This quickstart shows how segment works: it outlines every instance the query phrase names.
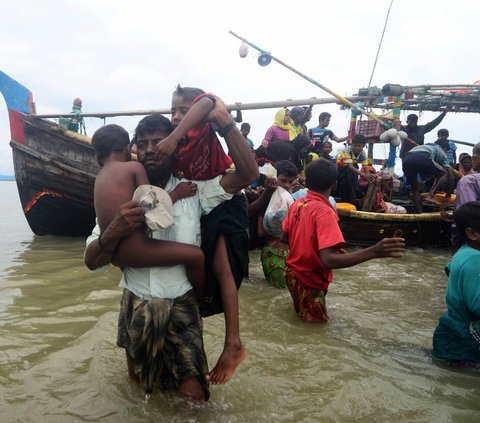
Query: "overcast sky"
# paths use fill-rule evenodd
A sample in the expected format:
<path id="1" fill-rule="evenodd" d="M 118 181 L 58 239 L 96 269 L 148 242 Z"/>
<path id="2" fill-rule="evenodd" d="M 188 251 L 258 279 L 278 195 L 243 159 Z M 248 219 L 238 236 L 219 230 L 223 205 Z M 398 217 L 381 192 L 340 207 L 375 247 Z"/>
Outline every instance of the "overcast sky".
<path id="1" fill-rule="evenodd" d="M 368 84 L 390 0 L 336 1 L 197 1 L 98 0 L 68 1 L 3 0 L 0 18 L 0 68 L 32 91 L 38 113 L 70 112 L 74 97 L 82 97 L 84 112 L 169 108 L 172 92 L 176 84 L 199 87 L 218 95 L 228 103 L 265 101 L 330 96 L 320 89 L 274 62 L 265 68 L 257 64 L 258 53 L 251 49 L 247 58 L 239 58 L 238 49 L 241 42 L 227 32 L 233 31 L 341 95 L 351 95 Z M 387 83 L 398 83 L 406 85 L 472 83 L 480 79 L 480 59 L 478 44 L 480 37 L 480 2 L 464 0 L 446 1 L 394 0 L 372 85 L 382 86 Z M 441 126 L 450 129 L 451 138 L 479 142 L 480 117 L 475 114 L 448 114 Z M 0 174 L 13 174 L 8 120 L 5 102 L 0 100 Z M 244 120 L 252 124 L 251 137 L 257 146 L 273 121 L 275 109 L 244 112 Z M 336 105 L 314 107 L 310 126 L 316 126 L 319 112 L 328 111 L 333 114 L 330 128 L 339 136 L 346 135 L 350 114 Z M 132 134 L 138 118 L 107 119 L 107 122 L 121 124 Z M 87 134 L 91 134 L 103 123 L 100 119 L 86 118 Z M 420 124 L 430 121 L 436 114 L 425 112 L 420 117 Z M 435 129 L 427 136 L 426 141 L 435 141 Z M 460 147 L 458 151 L 472 151 L 466 147 Z"/>

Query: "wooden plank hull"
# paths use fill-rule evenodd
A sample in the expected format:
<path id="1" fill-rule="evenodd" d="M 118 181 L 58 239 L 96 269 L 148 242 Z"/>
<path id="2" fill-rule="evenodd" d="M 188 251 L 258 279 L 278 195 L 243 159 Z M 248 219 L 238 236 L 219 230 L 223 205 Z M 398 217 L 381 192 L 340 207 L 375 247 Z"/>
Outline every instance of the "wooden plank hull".
<path id="1" fill-rule="evenodd" d="M 86 138 L 69 132 L 48 121 L 29 116 L 24 116 L 25 144 L 18 143 L 12 140 L 11 144 L 13 152 L 15 175 L 23 211 L 33 232 L 39 235 L 85 236 L 91 233 L 95 220 L 93 200 L 93 189 L 95 177 L 99 169 L 96 163 L 93 149 Z"/>
<path id="2" fill-rule="evenodd" d="M 407 246 L 434 247 L 450 247 L 451 224 L 442 220 L 439 212 L 426 213 L 422 214 L 393 214 L 373 213 L 358 211 L 340 210 L 339 208 L 338 212 L 340 220 L 339 222 L 342 232 L 347 243 L 358 245 L 371 245 L 386 237 L 400 236 L 404 238 Z"/>

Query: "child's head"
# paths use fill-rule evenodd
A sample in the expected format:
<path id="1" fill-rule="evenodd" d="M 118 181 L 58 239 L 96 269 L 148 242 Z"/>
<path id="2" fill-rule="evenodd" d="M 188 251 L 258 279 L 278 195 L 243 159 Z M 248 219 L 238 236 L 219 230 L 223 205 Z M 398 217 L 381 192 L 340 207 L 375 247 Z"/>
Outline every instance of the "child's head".
<path id="1" fill-rule="evenodd" d="M 114 124 L 110 124 L 100 128 L 93 134 L 91 142 L 97 158 L 97 162 L 101 165 L 103 165 L 105 159 L 115 152 L 120 152 L 124 151 L 126 155 L 126 158 L 129 158 L 129 150 L 130 138 L 128 132 L 121 126 Z"/>
<path id="2" fill-rule="evenodd" d="M 465 203 L 455 210 L 454 216 L 456 227 L 460 234 L 468 241 L 473 242 L 480 243 L 480 201 L 473 201 Z"/>
<path id="3" fill-rule="evenodd" d="M 449 131 L 446 129 L 441 129 L 437 131 L 437 135 L 439 140 L 447 140 L 449 136 Z"/>
<path id="4" fill-rule="evenodd" d="M 329 141 L 325 141 L 322 146 L 321 151 L 322 154 L 330 155 L 333 149 L 333 146 L 331 142 Z"/>
<path id="5" fill-rule="evenodd" d="M 361 152 L 365 147 L 366 143 L 366 139 L 364 135 L 360 134 L 356 134 L 352 139 L 352 141 L 351 150 L 357 155 L 361 153 Z"/>
<path id="6" fill-rule="evenodd" d="M 331 114 L 327 112 L 321 112 L 319 116 L 319 125 L 325 128 L 327 127 L 330 122 Z"/>
<path id="7" fill-rule="evenodd" d="M 307 188 L 317 192 L 324 192 L 331 189 L 335 186 L 337 179 L 337 166 L 333 162 L 320 158 L 319 160 L 315 160 L 308 164 L 305 170 L 306 182 L 306 186 Z"/>
<path id="8" fill-rule="evenodd" d="M 171 111 L 171 122 L 173 127 L 176 127 L 181 121 L 189 110 L 192 103 L 194 99 L 200 95 L 205 93 L 204 91 L 198 88 L 190 87 L 181 87 L 179 84 L 173 93 Z"/>
<path id="9" fill-rule="evenodd" d="M 246 137 L 247 137 L 250 132 L 251 128 L 249 123 L 245 122 L 241 124 L 241 126 L 240 130 L 243 136 Z"/>
<path id="10" fill-rule="evenodd" d="M 459 157 L 459 162 L 462 166 L 465 171 L 468 172 L 471 170 L 472 170 L 473 165 L 472 156 L 471 156 L 467 153 L 461 153 Z"/>
<path id="11" fill-rule="evenodd" d="M 298 173 L 297 168 L 291 161 L 287 160 L 283 160 L 276 162 L 275 167 L 277 171 L 277 176 L 278 184 L 282 187 L 288 191 L 290 191 L 293 185 L 297 178 Z"/>

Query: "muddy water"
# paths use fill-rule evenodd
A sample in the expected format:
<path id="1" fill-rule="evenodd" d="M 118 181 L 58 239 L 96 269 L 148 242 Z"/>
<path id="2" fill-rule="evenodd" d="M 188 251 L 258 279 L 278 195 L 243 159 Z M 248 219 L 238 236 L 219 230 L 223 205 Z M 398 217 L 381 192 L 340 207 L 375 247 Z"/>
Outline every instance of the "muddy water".
<path id="1" fill-rule="evenodd" d="M 119 272 L 113 269 L 103 274 L 89 273 L 82 264 L 83 239 L 32 236 L 21 212 L 14 183 L 0 182 L 2 201 L 0 219 L 0 422 L 186 422 L 259 422 L 263 421 L 306 422 L 390 421 L 401 422 L 478 422 L 480 406 L 480 373 L 443 368 L 433 364 L 428 354 L 432 333 L 444 308 L 445 277 L 442 268 L 451 255 L 449 251 L 410 249 L 402 260 L 376 260 L 351 269 L 336 271 L 327 300 L 331 321 L 323 325 L 303 323 L 295 316 L 288 292 L 267 287 L 262 277 L 257 251 L 252 254 L 251 274 L 241 287 L 240 296 L 242 338 L 249 351 L 248 358 L 228 386 L 212 387 L 209 403 L 188 407 L 173 397 L 155 392 L 147 402 L 141 389 L 127 379 L 123 352 L 115 344 L 117 312 L 120 292 L 117 286 Z M 204 320 L 206 349 L 211 366 L 215 363 L 223 344 L 223 318 L 215 315 Z"/>

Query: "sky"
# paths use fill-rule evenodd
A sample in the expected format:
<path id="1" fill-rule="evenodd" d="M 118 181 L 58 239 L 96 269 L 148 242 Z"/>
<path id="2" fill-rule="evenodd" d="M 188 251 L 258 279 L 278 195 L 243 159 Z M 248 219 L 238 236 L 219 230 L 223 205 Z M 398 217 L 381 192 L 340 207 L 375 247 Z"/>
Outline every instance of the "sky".
<path id="1" fill-rule="evenodd" d="M 251 48 L 246 59 L 239 56 L 240 41 L 228 33 L 231 30 L 340 95 L 353 95 L 362 87 L 367 87 L 391 0 L 366 0 L 362 2 L 348 0 L 295 2 L 289 1 L 195 1 L 163 2 L 146 0 L 20 1 L 3 0 L 0 18 L 0 69 L 32 91 L 38 113 L 68 113 L 75 97 L 83 99 L 83 112 L 98 112 L 143 109 L 168 109 L 175 85 L 195 86 L 216 94 L 229 104 L 332 96 L 274 61 L 264 68 L 257 64 L 258 52 Z M 380 87 L 387 83 L 408 85 L 433 84 L 470 84 L 480 79 L 480 57 L 478 53 L 480 2 L 464 0 L 448 1 L 394 0 L 372 82 Z M 449 129 L 451 138 L 471 142 L 479 142 L 479 114 L 450 114 L 446 117 L 440 126 Z M 13 175 L 7 108 L 0 95 L 0 174 Z M 320 112 L 327 111 L 332 114 L 330 127 L 337 136 L 346 136 L 350 115 L 338 105 L 316 105 L 308 127 L 317 126 Z M 244 121 L 251 123 L 250 138 L 259 145 L 277 110 L 243 111 Z M 140 117 L 106 119 L 108 123 L 121 124 L 132 134 Z M 86 117 L 87 134 L 91 136 L 104 120 Z M 436 117 L 437 113 L 423 112 L 418 123 L 423 124 Z M 432 142 L 437 138 L 435 130 L 426 135 L 426 142 Z M 376 148 L 376 159 L 381 157 L 388 149 Z M 459 146 L 458 153 L 472 148 Z M 403 123 L 407 113 L 401 113 Z"/>

